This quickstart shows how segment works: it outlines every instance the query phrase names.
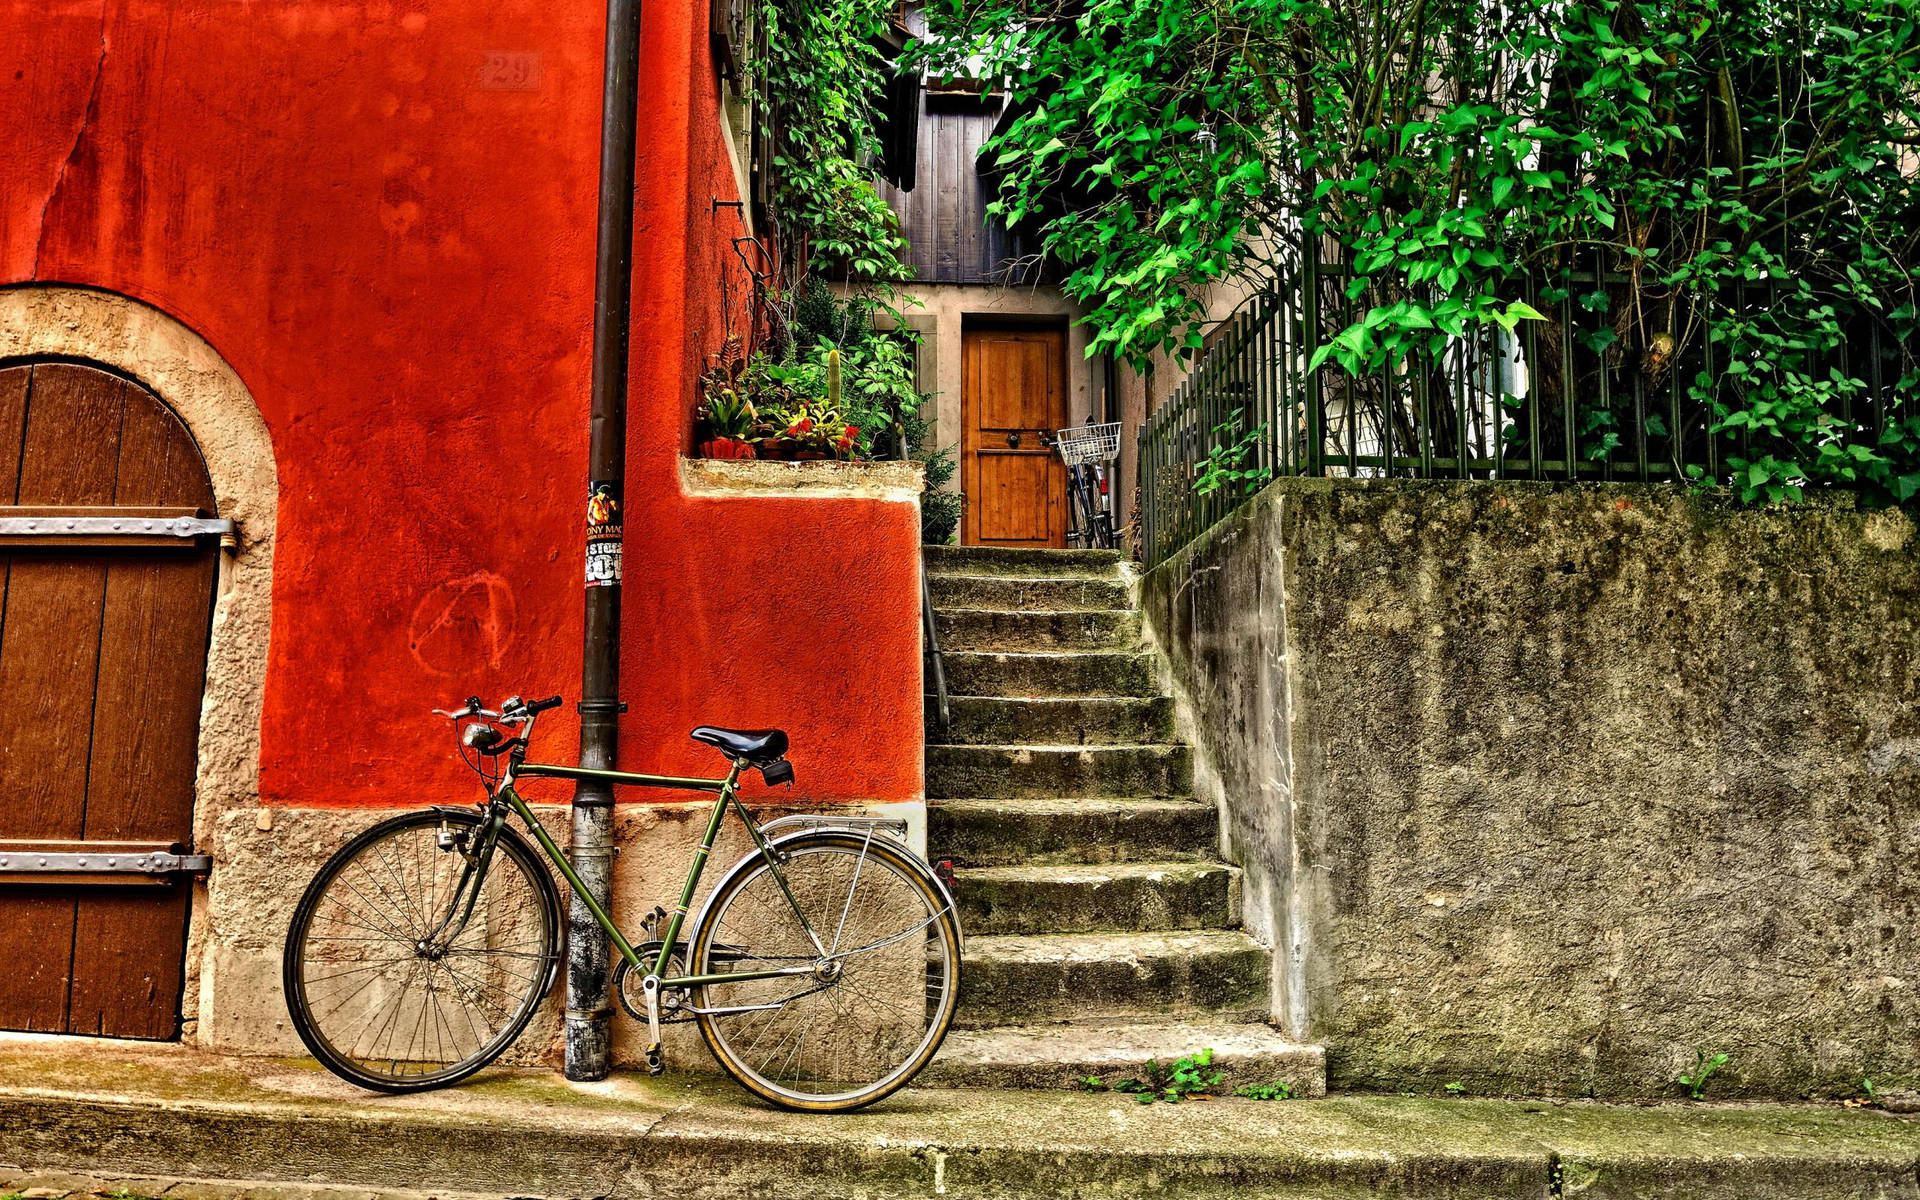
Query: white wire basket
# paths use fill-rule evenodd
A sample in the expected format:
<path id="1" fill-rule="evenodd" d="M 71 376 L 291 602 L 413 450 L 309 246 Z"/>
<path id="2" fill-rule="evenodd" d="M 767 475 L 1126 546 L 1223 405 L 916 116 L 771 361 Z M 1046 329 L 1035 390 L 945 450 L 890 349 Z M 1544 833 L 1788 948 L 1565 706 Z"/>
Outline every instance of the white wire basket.
<path id="1" fill-rule="evenodd" d="M 1116 422 L 1071 427 L 1057 431 L 1056 447 L 1066 465 L 1072 466 L 1111 461 L 1118 457 L 1121 423 Z"/>

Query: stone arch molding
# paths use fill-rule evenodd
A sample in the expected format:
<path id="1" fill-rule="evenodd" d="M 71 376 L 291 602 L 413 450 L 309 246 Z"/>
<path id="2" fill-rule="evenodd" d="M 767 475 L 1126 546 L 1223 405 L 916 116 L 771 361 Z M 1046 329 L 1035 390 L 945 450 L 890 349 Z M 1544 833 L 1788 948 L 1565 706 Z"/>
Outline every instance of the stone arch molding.
<path id="1" fill-rule="evenodd" d="M 0 360 L 51 357 L 93 361 L 121 372 L 145 385 L 180 417 L 196 441 L 211 478 L 221 516 L 235 520 L 241 529 L 237 552 L 223 555 L 211 632 L 201 716 L 195 786 L 195 841 L 202 847 L 211 846 L 215 820 L 221 812 L 257 802 L 260 747 L 260 721 L 266 672 L 278 480 L 270 433 L 251 394 L 232 367 L 198 334 L 158 309 L 122 295 L 73 286 L 28 284 L 0 287 Z"/>

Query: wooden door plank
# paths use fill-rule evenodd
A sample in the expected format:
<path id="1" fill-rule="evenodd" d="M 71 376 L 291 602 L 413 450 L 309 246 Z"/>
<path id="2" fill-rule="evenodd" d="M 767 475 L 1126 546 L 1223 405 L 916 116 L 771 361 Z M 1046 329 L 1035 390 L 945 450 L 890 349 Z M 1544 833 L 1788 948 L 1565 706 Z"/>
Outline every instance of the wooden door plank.
<path id="1" fill-rule="evenodd" d="M 190 841 L 196 742 L 218 549 L 205 543 L 189 553 L 126 551 L 108 557 L 84 833 L 87 839 L 169 842 Z M 175 415 L 144 394 L 125 407 L 115 505 L 184 507 L 211 512 L 215 500 L 199 451 Z"/>
<path id="2" fill-rule="evenodd" d="M 11 501 L 18 487 L 22 433 L 32 380 L 32 368 L 23 366 L 0 369 L 0 499 Z"/>
<path id="3" fill-rule="evenodd" d="M 190 843 L 198 726 L 218 550 L 209 544 L 188 554 L 123 552 L 108 559 L 84 830 L 86 839 Z M 76 1034 L 169 1039 L 179 1030 L 187 892 L 184 887 L 89 889 L 78 900 L 69 1024 Z M 123 421 L 115 504 L 128 506 L 167 505 L 212 512 L 215 501 L 203 462 L 184 425 L 158 401 L 145 393 L 128 399 Z"/>
<path id="4" fill-rule="evenodd" d="M 39 940 L 45 929 L 73 921 L 74 896 L 63 890 L 0 886 L 0 960 L 9 963 L 11 968 L 0 972 L 0 1027 L 34 1030 L 63 1030 L 67 1003 L 67 959 L 32 952 L 31 943 Z M 32 375 L 30 366 L 0 369 L 0 498 L 12 501 L 18 488 L 21 440 Z M 5 578 L 12 562 L 9 555 L 0 566 L 0 617 L 5 613 Z"/>
<path id="5" fill-rule="evenodd" d="M 93 694 L 106 575 L 104 562 L 68 551 L 40 552 L 15 551 L 4 612 L 0 614 L 0 695 L 35 696 L 38 719 L 0 725 L 0 794 L 10 798 L 0 809 L 0 837 L 82 837 L 92 721 Z M 101 372 L 57 364 L 36 367 L 25 427 L 16 502 L 24 504 L 109 504 L 114 500 L 125 383 Z"/>
<path id="6" fill-rule="evenodd" d="M 83 828 L 93 693 L 105 575 L 104 566 L 65 554 L 14 553 L 0 623 L 0 695 L 34 697 L 36 719 L 0 724 L 0 836 L 79 838 Z M 104 373 L 61 365 L 41 365 L 32 370 L 13 502 L 31 504 L 107 504 L 114 498 L 123 389 L 101 385 Z M 0 1027 L 65 1029 L 78 898 L 75 889 L 31 890 L 9 887 L 0 896 L 0 957 L 15 980 L 0 995 Z"/>
<path id="7" fill-rule="evenodd" d="M 78 888 L 32 884 L 0 885 L 0 953 L 7 968 L 0 971 L 0 1028 L 44 1032 L 67 1031 L 71 954 Z"/>
<path id="8" fill-rule="evenodd" d="M 67 1028 L 70 1032 L 98 1036 L 163 1040 L 177 1037 L 180 1028 L 189 886 L 184 883 L 167 887 L 86 887 L 77 895 Z"/>

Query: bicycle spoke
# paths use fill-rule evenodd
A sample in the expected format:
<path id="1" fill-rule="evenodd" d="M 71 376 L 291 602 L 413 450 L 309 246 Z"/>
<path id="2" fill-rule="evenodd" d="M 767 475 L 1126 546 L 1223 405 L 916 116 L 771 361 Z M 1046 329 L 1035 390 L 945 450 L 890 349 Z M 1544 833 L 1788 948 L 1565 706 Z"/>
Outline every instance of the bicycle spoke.
<path id="1" fill-rule="evenodd" d="M 709 1014 L 702 1025 L 723 1064 L 763 1093 L 784 1101 L 825 1101 L 850 1107 L 891 1087 L 943 1029 L 950 1003 L 928 1003 L 929 977 L 950 978 L 957 965 L 957 946 L 948 934 L 928 934 L 944 915 L 927 888 L 867 840 L 796 848 L 780 867 L 788 889 L 803 910 L 829 916 L 834 952 L 817 955 L 771 871 L 762 865 L 739 878 L 718 898 L 700 937 L 703 959 L 697 972 L 752 971 L 797 962 L 819 965 L 810 975 L 704 985 L 695 998 L 704 1007 L 763 1004 L 777 1007 L 734 1014 Z M 716 947 L 725 947 L 725 964 L 715 964 Z"/>
<path id="2" fill-rule="evenodd" d="M 299 954 L 298 986 L 289 992 L 310 1047 L 349 1078 L 411 1086 L 463 1073 L 497 1054 L 533 1012 L 557 952 L 558 923 L 528 872 L 542 869 L 522 851 L 500 842 L 483 877 L 475 874 L 466 856 L 438 847 L 439 818 L 426 817 L 394 821 L 323 872 L 289 952 Z"/>

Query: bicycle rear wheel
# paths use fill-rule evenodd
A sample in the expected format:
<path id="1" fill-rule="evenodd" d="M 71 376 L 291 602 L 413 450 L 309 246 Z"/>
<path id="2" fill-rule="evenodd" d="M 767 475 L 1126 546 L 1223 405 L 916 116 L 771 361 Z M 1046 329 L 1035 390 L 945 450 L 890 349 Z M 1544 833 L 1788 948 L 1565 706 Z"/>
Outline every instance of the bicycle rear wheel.
<path id="1" fill-rule="evenodd" d="M 749 1091 L 778 1106 L 807 1111 L 843 1111 L 868 1105 L 905 1086 L 936 1053 L 951 1024 L 959 986 L 961 946 L 956 914 L 925 865 L 884 837 L 827 830 L 781 841 L 782 869 L 777 878 L 759 856 L 744 861 L 716 888 L 693 939 L 691 973 L 698 975 L 797 966 L 815 968 L 806 975 L 706 985 L 692 990 L 702 1035 L 719 1064 Z M 821 956 L 794 913 L 796 904 L 829 954 Z"/>
<path id="2" fill-rule="evenodd" d="M 283 983 L 293 1025 L 310 1051 L 329 1070 L 360 1087 L 387 1092 L 418 1091 L 457 1082 L 498 1057 L 524 1029 L 552 982 L 557 967 L 561 909 L 557 890 L 532 847 L 513 830 L 503 830 L 475 895 L 474 864 L 463 850 L 477 842 L 486 819 L 481 813 L 422 811 L 380 823 L 353 839 L 330 859 L 310 883 L 291 921 L 283 962 Z M 440 849 L 441 825 L 450 825 L 459 846 Z"/>
<path id="3" fill-rule="evenodd" d="M 1066 540 L 1070 548 L 1085 549 L 1094 547 L 1093 512 L 1094 506 L 1090 489 L 1083 476 L 1079 467 L 1070 467 L 1069 493 L 1067 506 L 1070 523 L 1066 536 Z"/>

